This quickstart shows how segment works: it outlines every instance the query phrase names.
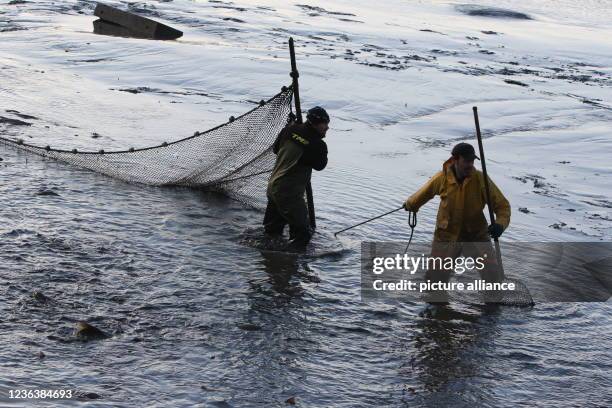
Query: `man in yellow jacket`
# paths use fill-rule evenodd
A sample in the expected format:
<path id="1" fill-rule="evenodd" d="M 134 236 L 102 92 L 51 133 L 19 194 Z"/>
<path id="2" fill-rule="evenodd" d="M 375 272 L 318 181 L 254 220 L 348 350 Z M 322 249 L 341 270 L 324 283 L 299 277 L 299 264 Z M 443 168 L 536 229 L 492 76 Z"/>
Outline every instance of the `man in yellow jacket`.
<path id="1" fill-rule="evenodd" d="M 486 204 L 483 172 L 474 169 L 474 160 L 478 158 L 472 145 L 465 143 L 459 143 L 452 149 L 452 157 L 443 164 L 443 169 L 432 177 L 424 186 L 405 201 L 405 209 L 415 212 L 436 195 L 440 195 L 440 200 L 432 248 L 432 257 L 450 257 L 455 259 L 462 255 L 474 258 L 485 256 L 486 266 L 480 275 L 488 282 L 501 282 L 504 274 L 497 265 L 490 238 L 498 238 L 509 225 L 511 211 L 509 202 L 495 184 L 489 179 L 491 205 L 496 216 L 496 222 L 488 227 L 483 211 Z M 452 271 L 441 269 L 427 270 L 425 280 L 448 282 Z"/>

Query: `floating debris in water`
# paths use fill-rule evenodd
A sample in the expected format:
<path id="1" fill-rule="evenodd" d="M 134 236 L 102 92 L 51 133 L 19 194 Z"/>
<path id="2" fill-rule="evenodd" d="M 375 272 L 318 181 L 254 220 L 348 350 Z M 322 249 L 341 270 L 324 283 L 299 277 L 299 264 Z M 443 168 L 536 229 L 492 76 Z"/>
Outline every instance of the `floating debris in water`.
<path id="1" fill-rule="evenodd" d="M 79 340 L 87 341 L 105 339 L 111 336 L 94 326 L 84 321 L 79 321 L 76 326 L 74 333 L 75 337 Z"/>
<path id="2" fill-rule="evenodd" d="M 0 123 L 5 123 L 9 125 L 18 126 L 30 126 L 33 124 L 16 119 L 0 116 Z"/>
<path id="3" fill-rule="evenodd" d="M 506 79 L 503 81 L 509 84 L 516 85 L 524 87 L 526 87 L 530 86 L 522 82 L 510 79 Z"/>
<path id="4" fill-rule="evenodd" d="M 38 196 L 58 196 L 60 195 L 56 192 L 50 189 L 43 189 L 45 188 L 41 189 L 35 194 Z"/>
<path id="5" fill-rule="evenodd" d="M 96 393 L 92 392 L 82 392 L 76 394 L 77 399 L 82 400 L 89 400 L 100 399 L 103 397 L 102 396 Z"/>
<path id="6" fill-rule="evenodd" d="M 505 18 L 516 19 L 529 20 L 533 19 L 527 14 L 507 9 L 495 7 L 491 7 L 475 5 L 458 5 L 454 8 L 460 12 L 470 16 L 480 16 L 484 17 Z"/>

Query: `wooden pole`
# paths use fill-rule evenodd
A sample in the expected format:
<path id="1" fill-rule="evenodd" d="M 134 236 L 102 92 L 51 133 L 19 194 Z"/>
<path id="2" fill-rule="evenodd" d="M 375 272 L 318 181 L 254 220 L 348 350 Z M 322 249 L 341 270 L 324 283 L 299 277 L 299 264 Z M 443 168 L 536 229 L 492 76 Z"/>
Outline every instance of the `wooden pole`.
<path id="1" fill-rule="evenodd" d="M 484 178 L 485 192 L 485 196 L 490 218 L 491 225 L 495 223 L 495 216 L 491 202 L 490 196 L 489 179 L 487 174 L 485 158 L 480 127 L 478 114 L 476 105 L 473 109 L 475 123 L 482 169 Z M 500 270 L 502 280 L 504 277 L 504 271 L 502 261 L 499 239 L 494 237 L 496 257 Z"/>
<path id="2" fill-rule="evenodd" d="M 289 45 L 291 64 L 291 71 L 290 75 L 292 79 L 293 92 L 294 96 L 294 101 L 296 113 L 296 120 L 299 124 L 303 123 L 300 98 L 299 93 L 299 81 L 298 83 L 299 74 L 297 68 L 294 46 L 294 41 L 292 37 L 289 40 Z M 315 212 L 312 188 L 310 181 L 306 184 L 306 194 L 310 224 L 313 230 L 316 228 Z"/>

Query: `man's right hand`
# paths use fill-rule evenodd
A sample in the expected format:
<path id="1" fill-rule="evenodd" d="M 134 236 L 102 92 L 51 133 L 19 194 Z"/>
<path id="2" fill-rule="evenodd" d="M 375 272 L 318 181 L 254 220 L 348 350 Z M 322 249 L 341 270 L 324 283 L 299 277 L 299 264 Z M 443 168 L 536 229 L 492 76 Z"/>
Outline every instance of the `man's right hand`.
<path id="1" fill-rule="evenodd" d="M 411 211 L 409 203 L 407 201 L 403 203 L 403 208 L 407 211 Z"/>
<path id="2" fill-rule="evenodd" d="M 499 238 L 502 234 L 504 230 L 503 226 L 497 223 L 493 223 L 495 224 L 491 224 L 488 228 L 488 231 L 490 236 L 495 239 Z"/>

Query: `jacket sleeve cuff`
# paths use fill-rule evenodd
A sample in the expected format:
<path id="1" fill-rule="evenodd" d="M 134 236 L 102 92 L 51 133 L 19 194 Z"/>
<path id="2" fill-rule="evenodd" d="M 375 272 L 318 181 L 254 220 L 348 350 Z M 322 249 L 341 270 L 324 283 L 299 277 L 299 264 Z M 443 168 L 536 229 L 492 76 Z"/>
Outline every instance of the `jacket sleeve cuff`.
<path id="1" fill-rule="evenodd" d="M 415 212 L 419 209 L 415 206 L 414 200 L 412 200 L 412 197 L 409 197 L 404 203 L 404 207 L 408 210 Z"/>
<path id="2" fill-rule="evenodd" d="M 509 225 L 509 219 L 505 217 L 501 217 L 495 220 L 496 223 L 501 225 L 505 231 Z"/>

